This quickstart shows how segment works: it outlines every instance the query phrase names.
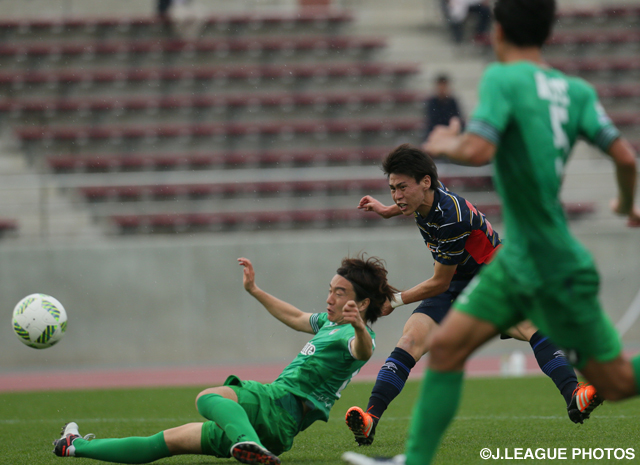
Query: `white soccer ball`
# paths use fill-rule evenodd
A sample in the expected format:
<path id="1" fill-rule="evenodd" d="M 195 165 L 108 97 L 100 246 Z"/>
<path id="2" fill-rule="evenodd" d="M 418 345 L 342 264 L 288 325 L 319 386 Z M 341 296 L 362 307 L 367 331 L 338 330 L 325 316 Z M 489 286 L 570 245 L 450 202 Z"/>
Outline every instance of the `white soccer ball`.
<path id="1" fill-rule="evenodd" d="M 65 310 L 61 303 L 56 299 L 50 296 L 42 294 L 32 294 L 20 300 L 14 309 L 12 323 L 13 329 L 18 338 L 25 344 L 30 347 L 38 349 L 44 349 L 52 346 L 57 343 L 61 339 L 65 332 L 67 324 L 67 315 Z"/>

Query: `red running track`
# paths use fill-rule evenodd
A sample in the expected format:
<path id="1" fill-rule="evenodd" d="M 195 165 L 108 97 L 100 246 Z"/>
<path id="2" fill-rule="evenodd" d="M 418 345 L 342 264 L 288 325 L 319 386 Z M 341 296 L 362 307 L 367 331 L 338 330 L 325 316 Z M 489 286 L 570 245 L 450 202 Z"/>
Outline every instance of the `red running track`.
<path id="1" fill-rule="evenodd" d="M 254 365 L 177 367 L 124 369 L 79 370 L 24 372 L 0 373 L 0 392 L 14 392 L 60 390 L 180 386 L 210 386 L 221 385 L 231 373 L 243 379 L 250 379 L 262 382 L 270 382 L 276 379 L 287 364 Z M 469 361 L 467 368 L 467 376 L 500 376 L 501 356 L 477 357 Z M 369 381 L 374 380 L 383 361 L 376 360 L 366 364 L 353 381 Z M 526 355 L 526 374 L 540 374 L 534 355 Z M 425 362 L 421 361 L 412 371 L 412 379 L 419 379 L 425 369 Z"/>

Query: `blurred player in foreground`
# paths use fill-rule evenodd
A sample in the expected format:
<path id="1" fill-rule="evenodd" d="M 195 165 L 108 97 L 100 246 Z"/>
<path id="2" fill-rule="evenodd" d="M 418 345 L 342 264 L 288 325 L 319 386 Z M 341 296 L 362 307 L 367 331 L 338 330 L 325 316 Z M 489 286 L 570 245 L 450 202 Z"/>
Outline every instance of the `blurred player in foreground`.
<path id="1" fill-rule="evenodd" d="M 326 313 L 306 313 L 256 287 L 253 264 L 246 258 L 237 259 L 244 268 L 243 283 L 245 290 L 258 300 L 274 317 L 293 329 L 315 335 L 273 383 L 263 384 L 253 381 L 242 381 L 236 376 L 229 376 L 223 386 L 206 389 L 197 395 L 196 404 L 198 412 L 209 421 L 202 423 L 192 423 L 166 430 L 149 437 L 87 440 L 93 435 L 81 437 L 76 423 L 70 422 L 63 428 L 62 437 L 54 442 L 56 455 L 64 457 L 72 456 L 122 463 L 147 463 L 166 457 L 184 454 L 201 454 L 224 458 L 232 457 L 245 464 L 280 464 L 278 455 L 292 448 L 294 437 L 317 420 L 327 421 L 331 408 L 351 379 L 373 354 L 375 333 L 367 326 L 377 320 L 384 304 L 397 291 L 388 284 L 383 262 L 374 257 L 344 258 L 330 284 Z"/>
<path id="2" fill-rule="evenodd" d="M 382 163 L 382 168 L 388 179 L 394 205 L 386 206 L 371 196 L 361 198 L 359 208 L 374 212 L 386 219 L 401 214 L 413 217 L 434 259 L 434 272 L 431 278 L 394 296 L 393 300 L 382 309 L 385 315 L 404 304 L 420 302 L 404 326 L 402 337 L 380 370 L 366 409 L 355 406 L 349 409 L 346 415 L 346 421 L 359 445 L 368 445 L 373 442 L 379 421 L 391 402 L 400 394 L 414 366 L 430 349 L 433 334 L 448 313 L 453 302 L 485 264 L 490 262 L 501 245 L 501 240 L 485 215 L 466 199 L 446 189 L 439 180 L 436 166 L 432 159 L 421 150 L 409 145 L 401 145 L 391 152 Z M 579 396 L 588 386 L 579 386 L 576 374 L 560 349 L 528 322 L 523 322 L 507 331 L 513 338 L 529 342 L 540 367 L 555 383 L 566 402 L 569 418 L 577 424 L 589 418 L 591 410 L 572 405 L 574 394 Z"/>
<path id="3" fill-rule="evenodd" d="M 503 213 L 508 239 L 495 259 L 481 271 L 454 303 L 453 309 L 433 337 L 429 365 L 414 412 L 405 456 L 397 456 L 386 463 L 431 464 L 443 434 L 456 413 L 462 388 L 464 363 L 476 349 L 500 332 L 525 319 L 529 319 L 564 350 L 570 360 L 599 391 L 592 401 L 625 399 L 637 395 L 640 381 L 640 355 L 629 361 L 622 357 L 620 338 L 598 302 L 599 278 L 590 253 L 574 238 L 569 229 L 559 197 L 564 168 L 576 139 L 581 136 L 610 156 L 615 164 L 619 194 L 612 205 L 614 212 L 627 217 L 629 226 L 640 226 L 640 212 L 634 206 L 636 179 L 636 156 L 629 143 L 622 137 L 604 111 L 591 85 L 547 67 L 540 50 L 552 31 L 556 6 L 554 0 L 497 0 L 494 9 L 496 23 L 492 39 L 499 62 L 488 67 L 480 83 L 479 102 L 466 132 L 460 135 L 458 121 L 436 128 L 423 147 L 433 155 L 443 155 L 460 164 L 480 165 L 494 161 L 495 183 L 503 202 Z M 349 463 L 361 465 L 380 462 L 358 454 L 347 453 L 342 457 Z"/>

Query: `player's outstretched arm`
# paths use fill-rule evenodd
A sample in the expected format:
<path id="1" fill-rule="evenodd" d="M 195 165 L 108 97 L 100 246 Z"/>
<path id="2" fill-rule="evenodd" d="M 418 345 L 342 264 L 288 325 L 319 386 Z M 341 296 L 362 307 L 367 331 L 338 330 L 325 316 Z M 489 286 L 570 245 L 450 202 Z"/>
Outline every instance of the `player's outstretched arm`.
<path id="1" fill-rule="evenodd" d="M 608 154 L 613 160 L 616 166 L 616 175 L 619 191 L 618 198 L 613 200 L 611 207 L 614 212 L 628 217 L 628 226 L 633 227 L 640 227 L 640 210 L 634 206 L 637 173 L 636 158 L 636 154 L 630 143 L 625 139 L 621 137 L 612 143 L 609 149 Z"/>
<path id="2" fill-rule="evenodd" d="M 392 311 L 399 306 L 420 301 L 432 297 L 436 296 L 446 291 L 449 287 L 458 265 L 445 265 L 436 261 L 434 267 L 434 275 L 427 280 L 411 288 L 400 293 L 400 299 L 392 302 L 390 307 L 383 307 L 383 314 L 388 315 Z"/>
<path id="3" fill-rule="evenodd" d="M 355 301 L 348 301 L 343 308 L 343 322 L 351 324 L 355 330 L 355 337 L 351 342 L 351 352 L 356 359 L 364 361 L 369 359 L 373 353 L 373 342 L 371 337 L 366 328 L 366 325 L 361 316 Z"/>
<path id="4" fill-rule="evenodd" d="M 358 208 L 367 211 L 372 211 L 376 213 L 383 218 L 387 219 L 401 214 L 400 208 L 396 205 L 386 206 L 384 205 L 376 199 L 368 195 L 362 198 L 359 203 Z"/>
<path id="5" fill-rule="evenodd" d="M 260 289 L 255 283 L 255 271 L 251 261 L 245 258 L 238 258 L 239 264 L 244 267 L 243 272 L 243 285 L 246 291 L 259 301 L 274 317 L 293 329 L 299 331 L 314 334 L 309 320 L 311 314 L 302 311 L 294 306 L 275 297 Z"/>
<path id="6" fill-rule="evenodd" d="M 475 134 L 466 132 L 461 134 L 461 124 L 458 118 L 452 118 L 449 126 L 436 126 L 422 146 L 423 150 L 434 157 L 444 156 L 458 164 L 473 166 L 481 166 L 490 163 L 495 154 L 496 148 L 494 144 Z"/>

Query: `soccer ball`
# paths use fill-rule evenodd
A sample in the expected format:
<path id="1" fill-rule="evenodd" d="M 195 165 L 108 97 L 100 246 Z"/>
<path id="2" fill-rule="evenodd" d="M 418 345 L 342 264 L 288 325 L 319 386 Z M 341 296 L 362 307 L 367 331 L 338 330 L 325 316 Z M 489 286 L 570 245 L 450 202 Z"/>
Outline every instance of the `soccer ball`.
<path id="1" fill-rule="evenodd" d="M 44 349 L 52 346 L 58 342 L 64 334 L 67 324 L 67 317 L 65 309 L 59 301 L 50 296 L 42 294 L 32 294 L 20 300 L 14 309 L 12 323 L 14 332 L 21 341 L 28 346 L 37 349 Z"/>

